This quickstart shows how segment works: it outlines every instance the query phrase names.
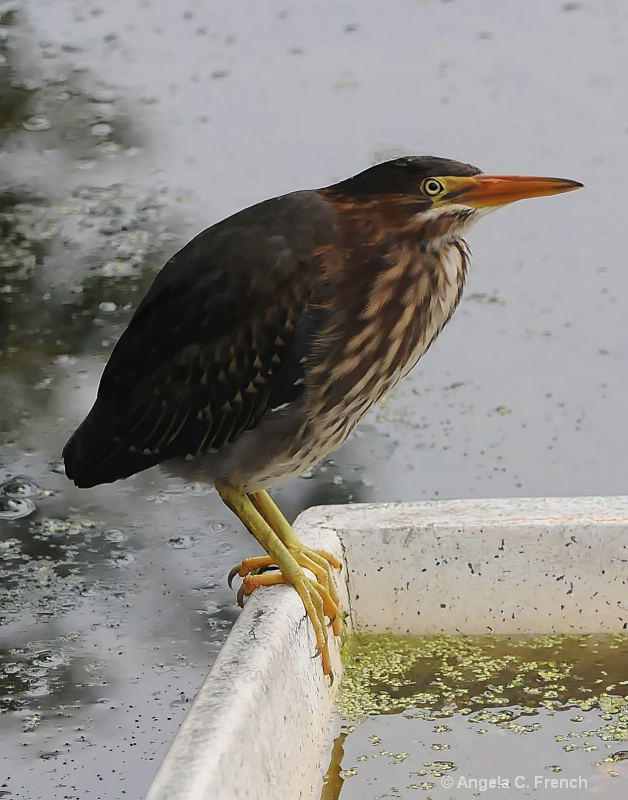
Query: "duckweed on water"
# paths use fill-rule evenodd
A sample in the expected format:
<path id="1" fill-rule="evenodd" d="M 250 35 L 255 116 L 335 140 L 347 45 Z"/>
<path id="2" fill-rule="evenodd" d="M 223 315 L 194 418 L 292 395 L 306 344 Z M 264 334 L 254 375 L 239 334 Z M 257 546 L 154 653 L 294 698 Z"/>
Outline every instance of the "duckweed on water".
<path id="1" fill-rule="evenodd" d="M 405 638 L 389 636 L 355 635 L 348 641 L 344 655 L 346 666 L 337 707 L 342 718 L 356 720 L 374 714 L 391 714 L 414 709 L 413 714 L 429 720 L 438 720 L 460 712 L 472 722 L 488 722 L 525 733 L 535 729 L 535 724 L 514 725 L 514 720 L 535 714 L 540 707 L 553 711 L 569 709 L 600 709 L 609 723 L 607 735 L 628 741 L 628 635 L 513 637 L 484 636 Z"/>
<path id="2" fill-rule="evenodd" d="M 345 673 L 337 702 L 340 717 L 358 724 L 344 724 L 336 741 L 321 797 L 327 800 L 341 796 L 347 800 L 364 797 L 406 797 L 405 792 L 429 792 L 431 800 L 450 799 L 452 786 L 456 797 L 467 797 L 468 781 L 499 774 L 504 785 L 526 787 L 515 796 L 536 797 L 535 782 L 555 773 L 565 780 L 577 780 L 579 789 L 615 799 L 616 777 L 627 776 L 628 751 L 617 745 L 628 740 L 628 636 L 444 637 L 407 638 L 355 635 L 344 648 Z M 526 737 L 518 746 L 513 735 Z"/>

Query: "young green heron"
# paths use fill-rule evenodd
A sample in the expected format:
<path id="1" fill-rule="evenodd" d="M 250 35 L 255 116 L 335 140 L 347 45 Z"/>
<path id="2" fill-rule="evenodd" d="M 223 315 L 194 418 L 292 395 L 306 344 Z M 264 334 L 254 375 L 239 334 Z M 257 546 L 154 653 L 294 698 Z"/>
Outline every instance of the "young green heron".
<path id="1" fill-rule="evenodd" d="M 476 167 L 440 158 L 407 156 L 377 165 L 351 178 L 323 189 L 291 193 L 250 207 L 202 232 L 173 257 L 160 272 L 118 342 L 103 373 L 94 407 L 63 449 L 66 473 L 81 488 L 122 479 L 170 459 L 187 460 L 193 477 L 213 482 L 221 497 L 269 554 L 243 561 L 232 573 L 242 575 L 244 595 L 263 585 L 290 583 L 297 589 L 312 624 L 326 675 L 331 673 L 325 616 L 337 635 L 341 625 L 330 567 L 341 567 L 333 555 L 304 546 L 265 490 L 281 480 L 299 474 L 340 445 L 371 406 L 418 362 L 450 318 L 460 299 L 471 254 L 462 236 L 480 216 L 516 200 L 571 191 L 582 184 L 564 179 L 482 175 Z"/>

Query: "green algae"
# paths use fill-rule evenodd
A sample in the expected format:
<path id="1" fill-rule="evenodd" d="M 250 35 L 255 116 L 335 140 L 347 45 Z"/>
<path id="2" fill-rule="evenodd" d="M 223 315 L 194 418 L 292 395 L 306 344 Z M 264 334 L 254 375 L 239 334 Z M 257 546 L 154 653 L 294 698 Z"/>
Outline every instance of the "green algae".
<path id="1" fill-rule="evenodd" d="M 349 638 L 343 652 L 345 671 L 337 703 L 338 712 L 345 720 L 360 720 L 372 715 L 400 713 L 428 720 L 439 720 L 461 713 L 473 724 L 490 724 L 522 734 L 534 732 L 541 726 L 533 718 L 540 709 L 586 711 L 598 709 L 605 724 L 585 734 L 607 741 L 628 741 L 628 635 L 574 636 L 549 635 L 531 637 L 469 636 L 446 636 L 411 638 L 359 634 Z M 582 734 L 571 732 L 564 737 L 566 742 Z"/>
<path id="2" fill-rule="evenodd" d="M 354 635 L 344 644 L 343 657 L 345 670 L 337 702 L 340 726 L 321 794 L 321 800 L 354 799 L 426 796 L 438 800 L 451 797 L 452 787 L 457 798 L 476 788 L 476 797 L 489 788 L 491 778 L 501 787 L 522 789 L 521 797 L 537 797 L 536 787 L 554 784 L 568 786 L 574 800 L 593 793 L 605 799 L 618 797 L 615 780 L 628 777 L 628 750 L 618 743 L 628 741 L 628 636 L 468 636 L 407 638 L 390 636 Z M 519 746 L 513 737 L 525 737 Z"/>

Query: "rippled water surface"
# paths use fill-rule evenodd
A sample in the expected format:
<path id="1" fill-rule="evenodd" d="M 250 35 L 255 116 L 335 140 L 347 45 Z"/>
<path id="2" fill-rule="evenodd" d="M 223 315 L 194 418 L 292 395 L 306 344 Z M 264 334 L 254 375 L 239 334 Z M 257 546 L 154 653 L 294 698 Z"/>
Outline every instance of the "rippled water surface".
<path id="1" fill-rule="evenodd" d="M 0 709 L 1 796 L 23 800 L 141 797 L 238 611 L 224 577 L 234 563 L 256 548 L 208 487 L 184 485 L 156 469 L 118 484 L 81 492 L 68 484 L 58 463 L 63 443 L 90 406 L 106 358 L 156 271 L 193 233 L 248 204 L 292 189 L 329 184 L 391 154 L 432 153 L 476 163 L 487 171 L 558 175 L 584 181 L 586 191 L 516 205 L 484 220 L 470 238 L 476 257 L 465 300 L 448 329 L 418 368 L 368 419 L 336 457 L 275 493 L 289 516 L 314 503 L 453 497 L 625 493 L 626 327 L 625 189 L 628 140 L 628 6 L 619 0 L 565 3 L 552 0 L 411 0 L 297 3 L 191 0 L 0 0 Z"/>

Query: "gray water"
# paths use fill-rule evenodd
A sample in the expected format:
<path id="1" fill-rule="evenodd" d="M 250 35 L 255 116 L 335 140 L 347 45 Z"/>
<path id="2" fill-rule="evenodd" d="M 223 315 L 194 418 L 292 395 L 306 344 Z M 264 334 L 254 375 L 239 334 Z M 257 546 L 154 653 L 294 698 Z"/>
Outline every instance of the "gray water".
<path id="1" fill-rule="evenodd" d="M 155 469 L 116 485 L 81 492 L 68 484 L 58 465 L 62 445 L 91 404 L 106 357 L 156 271 L 193 233 L 248 204 L 293 189 L 329 184 L 389 155 L 432 153 L 475 163 L 486 171 L 556 175 L 584 181 L 585 191 L 522 203 L 487 218 L 469 238 L 476 256 L 464 302 L 446 332 L 408 379 L 373 413 L 340 452 L 311 473 L 278 489 L 275 496 L 290 517 L 316 503 L 455 497 L 617 494 L 626 492 L 626 308 L 628 304 L 625 233 L 628 133 L 628 6 L 621 0 L 578 2 L 483 0 L 288 3 L 145 0 L 0 0 L 0 483 L 11 481 L 0 494 L 0 521 L 0 709 L 0 798 L 141 798 L 238 611 L 224 577 L 233 564 L 258 548 L 207 487 L 184 485 Z"/>

